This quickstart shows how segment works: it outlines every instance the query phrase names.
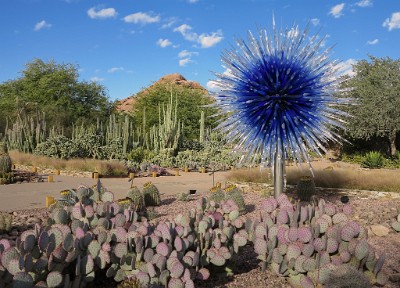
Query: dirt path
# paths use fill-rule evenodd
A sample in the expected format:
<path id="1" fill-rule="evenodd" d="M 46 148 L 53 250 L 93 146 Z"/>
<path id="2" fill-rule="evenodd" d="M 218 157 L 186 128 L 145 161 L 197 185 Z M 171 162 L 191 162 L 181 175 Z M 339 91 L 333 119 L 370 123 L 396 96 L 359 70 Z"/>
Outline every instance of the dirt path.
<path id="1" fill-rule="evenodd" d="M 9 212 L 19 210 L 37 208 L 43 208 L 45 205 L 45 196 L 52 196 L 56 198 L 60 197 L 60 190 L 75 188 L 81 184 L 92 186 L 96 184 L 98 180 L 85 177 L 59 176 L 54 176 L 54 182 L 50 183 L 45 182 L 16 184 L 4 185 L 0 185 L 0 211 L 5 211 Z M 173 196 L 179 193 L 187 191 L 190 189 L 195 189 L 199 192 L 207 192 L 213 185 L 213 176 L 208 173 L 188 172 L 190 173 L 181 172 L 179 176 L 163 176 L 154 178 L 150 177 L 135 178 L 133 184 L 141 189 L 144 183 L 151 181 L 159 188 L 160 192 L 168 196 Z M 127 178 L 102 178 L 101 181 L 106 188 L 114 193 L 117 199 L 124 198 L 131 185 Z M 227 172 L 216 172 L 214 176 L 214 181 L 224 183 Z"/>

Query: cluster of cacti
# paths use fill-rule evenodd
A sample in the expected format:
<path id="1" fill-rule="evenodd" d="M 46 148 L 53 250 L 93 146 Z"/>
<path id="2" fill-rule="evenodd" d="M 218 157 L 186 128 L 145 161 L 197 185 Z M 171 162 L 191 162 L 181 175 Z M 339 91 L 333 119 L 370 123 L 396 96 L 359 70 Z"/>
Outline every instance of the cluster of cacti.
<path id="1" fill-rule="evenodd" d="M 46 136 L 46 128 L 45 113 L 40 113 L 37 111 L 36 117 L 27 116 L 25 109 L 17 109 L 18 116 L 16 116 L 10 127 L 7 119 L 6 125 L 5 132 L 7 143 L 9 148 L 18 150 L 23 151 L 26 153 L 32 152 L 37 145 L 45 140 Z"/>
<path id="2" fill-rule="evenodd" d="M 210 202 L 212 201 L 218 203 L 225 200 L 233 200 L 238 207 L 239 210 L 242 215 L 246 210 L 245 202 L 244 199 L 242 191 L 235 185 L 231 184 L 229 185 L 223 189 L 218 185 L 211 188 L 210 191 L 211 192 L 209 197 L 208 200 Z"/>
<path id="3" fill-rule="evenodd" d="M 215 202 L 207 204 L 204 198 L 199 199 L 196 210 L 192 210 L 189 215 L 177 215 L 174 221 L 151 223 L 145 218 L 139 219 L 139 215 L 130 207 L 124 208 L 113 200 L 113 193 L 106 191 L 101 196 L 101 201 L 85 202 L 86 193 L 81 187 L 75 190 L 84 195 L 72 206 L 55 207 L 52 211 L 46 226 L 35 225 L 34 229 L 24 231 L 16 241 L 0 239 L 0 267 L 5 267 L 0 274 L 0 287 L 61 287 L 84 287 L 94 280 L 96 271 L 104 270 L 107 277 L 111 277 L 118 282 L 128 279 L 121 287 L 136 287 L 128 284 L 143 287 L 161 285 L 168 287 L 194 287 L 194 279 L 207 280 L 210 275 L 209 267 L 225 267 L 247 242 L 247 234 L 242 228 L 244 224 L 240 218 L 237 205 L 231 200 L 223 201 L 218 206 Z"/>
<path id="4" fill-rule="evenodd" d="M 145 205 L 148 206 L 159 206 L 161 203 L 161 197 L 160 193 L 158 189 L 153 183 L 149 181 L 143 185 L 143 189 L 142 191 L 144 199 Z"/>
<path id="5" fill-rule="evenodd" d="M 315 193 L 315 186 L 314 179 L 310 176 L 302 176 L 298 181 L 296 189 L 297 195 L 301 201 L 310 201 L 311 197 L 316 194 Z"/>
<path id="6" fill-rule="evenodd" d="M 75 205 L 77 202 L 81 202 L 85 204 L 92 204 L 100 200 L 102 196 L 107 190 L 103 186 L 99 179 L 97 184 L 90 188 L 84 185 L 77 186 L 77 189 L 67 189 L 60 192 L 61 197 L 56 200 L 49 208 L 50 211 L 58 207 L 71 206 Z"/>
<path id="7" fill-rule="evenodd" d="M 9 232 L 12 226 L 12 222 L 13 218 L 12 214 L 0 212 L 0 233 L 7 232 Z"/>
<path id="8" fill-rule="evenodd" d="M 268 266 L 278 275 L 287 277 L 293 287 L 314 287 L 318 283 L 322 284 L 333 283 L 333 279 L 338 274 L 337 269 L 342 269 L 342 265 L 350 265 L 361 271 L 371 284 L 384 285 L 388 278 L 381 270 L 385 257 L 383 254 L 378 259 L 375 250 L 367 243 L 367 230 L 355 221 L 351 220 L 349 216 L 352 212 L 351 206 L 347 203 L 340 207 L 320 199 L 318 205 L 300 206 L 299 202 L 294 206 L 285 194 L 281 194 L 278 198 L 267 198 L 262 204 L 263 212 L 258 220 L 246 222 L 246 229 L 252 242 L 264 269 Z"/>
<path id="9" fill-rule="evenodd" d="M 391 226 L 396 232 L 400 232 L 400 214 L 398 214 L 395 220 L 391 223 Z"/>

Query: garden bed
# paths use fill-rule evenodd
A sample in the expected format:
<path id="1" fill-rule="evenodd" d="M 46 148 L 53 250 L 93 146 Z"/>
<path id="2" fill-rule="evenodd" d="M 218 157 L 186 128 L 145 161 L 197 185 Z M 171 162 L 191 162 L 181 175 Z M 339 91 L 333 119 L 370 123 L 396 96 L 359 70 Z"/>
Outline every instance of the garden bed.
<path id="1" fill-rule="evenodd" d="M 387 256 L 383 270 L 392 279 L 384 286 L 390 288 L 399 287 L 398 279 L 400 274 L 400 233 L 396 233 L 390 226 L 391 220 L 395 218 L 399 212 L 400 206 L 400 195 L 393 193 L 369 192 L 353 192 L 328 189 L 319 189 L 318 196 L 334 203 L 340 205 L 340 197 L 344 194 L 350 197 L 350 202 L 355 209 L 352 217 L 363 225 L 368 228 L 369 242 L 375 249 L 378 254 L 385 252 Z M 247 246 L 236 261 L 237 265 L 233 267 L 234 275 L 229 277 L 215 274 L 207 281 L 196 281 L 196 287 L 289 287 L 284 278 L 280 278 L 268 270 L 263 273 L 259 267 L 256 253 L 251 246 Z M 47 215 L 46 209 L 14 211 L 14 228 L 8 235 L 0 236 L 14 239 L 24 230 L 30 227 L 33 223 L 46 221 Z M 195 207 L 195 201 L 181 202 L 170 196 L 165 196 L 162 200 L 162 205 L 154 209 L 159 215 L 155 221 L 167 219 L 173 219 L 175 215 L 186 212 Z M 259 194 L 247 192 L 244 196 L 248 213 L 242 217 L 257 218 L 260 212 L 263 197 Z M 95 281 L 95 287 L 117 287 L 117 283 L 100 275 Z M 294 197 L 293 191 L 288 191 L 288 195 Z M 384 236 L 378 236 L 373 233 L 384 233 Z M 194 195 L 194 200 L 202 195 Z"/>

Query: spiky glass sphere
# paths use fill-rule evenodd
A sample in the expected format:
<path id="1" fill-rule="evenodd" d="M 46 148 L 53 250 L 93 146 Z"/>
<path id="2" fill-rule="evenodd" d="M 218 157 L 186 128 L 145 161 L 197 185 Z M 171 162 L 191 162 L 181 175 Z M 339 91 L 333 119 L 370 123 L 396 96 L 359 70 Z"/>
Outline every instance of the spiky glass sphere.
<path id="1" fill-rule="evenodd" d="M 324 145 L 328 140 L 337 141 L 342 138 L 331 129 L 341 127 L 344 122 L 340 119 L 347 114 L 334 107 L 340 104 L 346 104 L 348 100 L 339 98 L 334 94 L 338 92 L 337 65 L 329 60 L 330 49 L 323 50 L 323 40 L 316 35 L 308 36 L 308 28 L 301 32 L 296 25 L 291 28 L 277 30 L 274 24 L 271 33 L 264 29 L 258 30 L 258 38 L 249 31 L 247 43 L 241 39 L 237 40 L 237 47 L 233 47 L 223 53 L 222 58 L 226 72 L 222 74 L 217 74 L 216 84 L 221 90 L 216 96 L 216 104 L 225 116 L 217 128 L 225 134 L 227 139 L 237 144 L 237 146 L 251 155 L 260 154 L 263 161 L 274 162 L 274 156 L 285 157 L 291 156 L 297 162 L 309 162 L 308 154 L 310 150 L 321 156 L 320 149 L 324 150 Z"/>

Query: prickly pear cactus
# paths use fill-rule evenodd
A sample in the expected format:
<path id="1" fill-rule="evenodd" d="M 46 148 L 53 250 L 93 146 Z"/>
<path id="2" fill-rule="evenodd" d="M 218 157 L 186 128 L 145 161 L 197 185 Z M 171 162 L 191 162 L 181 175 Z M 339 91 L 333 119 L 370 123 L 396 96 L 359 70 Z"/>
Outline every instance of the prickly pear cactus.
<path id="1" fill-rule="evenodd" d="M 160 193 L 157 187 L 151 182 L 146 182 L 143 187 L 143 191 L 144 201 L 146 206 L 159 206 L 161 203 L 161 198 Z"/>
<path id="2" fill-rule="evenodd" d="M 251 241 L 264 269 L 268 267 L 279 276 L 287 277 L 291 287 L 320 287 L 320 285 L 331 288 L 344 287 L 371 287 L 375 285 L 383 286 L 388 281 L 388 277 L 381 269 L 385 260 L 385 254 L 378 256 L 367 241 L 367 230 L 351 218 L 352 210 L 345 205 L 337 206 L 332 203 L 326 203 L 322 198 L 316 203 L 301 206 L 300 202 L 293 204 L 285 194 L 281 194 L 277 199 L 272 197 L 264 200 L 261 206 L 265 212 L 260 215 L 260 219 L 246 221 L 245 227 Z"/>
<path id="3" fill-rule="evenodd" d="M 12 214 L 6 213 L 0 213 L 0 233 L 9 232 L 11 228 L 12 224 L 12 220 L 13 218 Z"/>
<path id="4" fill-rule="evenodd" d="M 302 177 L 301 177 L 297 185 L 297 194 L 300 200 L 303 201 L 310 201 L 311 198 L 314 194 L 315 196 L 315 184 L 313 178 L 309 176 L 304 176 Z"/>

